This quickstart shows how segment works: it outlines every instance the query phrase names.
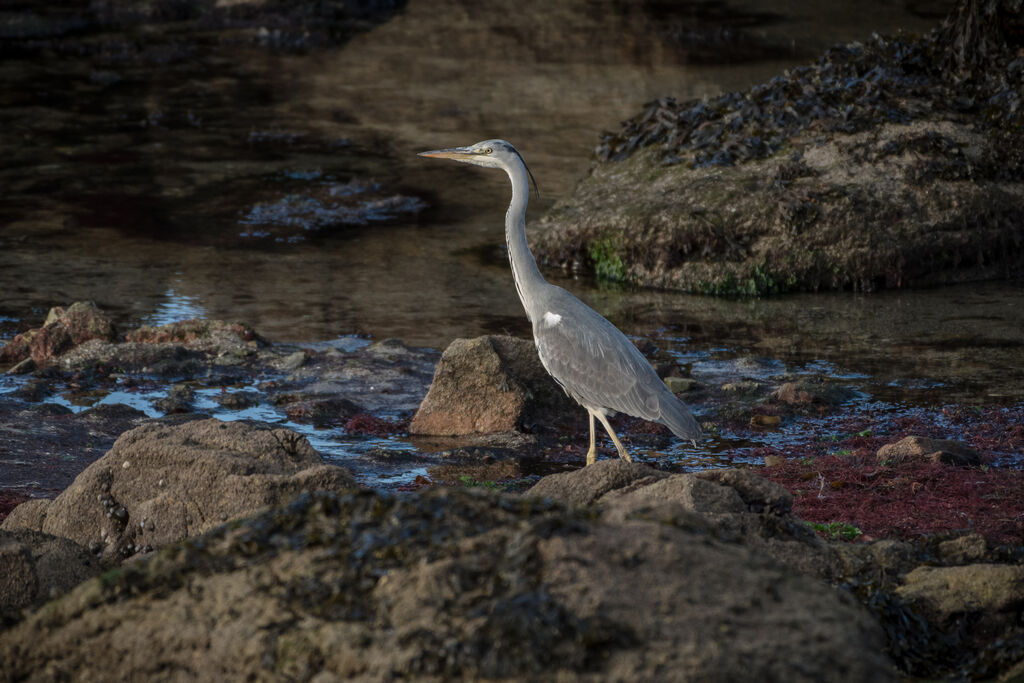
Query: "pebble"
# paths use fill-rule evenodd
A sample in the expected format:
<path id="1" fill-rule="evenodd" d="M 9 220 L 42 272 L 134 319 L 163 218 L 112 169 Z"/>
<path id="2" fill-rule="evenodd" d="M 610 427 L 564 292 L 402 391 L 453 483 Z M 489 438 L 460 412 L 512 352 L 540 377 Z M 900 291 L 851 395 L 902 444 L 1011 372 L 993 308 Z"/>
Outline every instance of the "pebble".
<path id="1" fill-rule="evenodd" d="M 282 369 L 288 371 L 293 371 L 301 367 L 306 361 L 305 353 L 301 351 L 297 351 L 284 358 L 281 365 Z"/>

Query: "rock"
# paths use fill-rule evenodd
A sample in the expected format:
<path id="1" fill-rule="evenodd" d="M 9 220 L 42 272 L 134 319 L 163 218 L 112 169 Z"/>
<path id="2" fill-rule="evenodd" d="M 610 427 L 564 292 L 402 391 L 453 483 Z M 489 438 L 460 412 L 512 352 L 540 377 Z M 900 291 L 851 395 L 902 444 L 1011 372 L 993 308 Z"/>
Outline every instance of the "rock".
<path id="1" fill-rule="evenodd" d="M 17 366 L 30 359 L 31 351 L 31 339 L 38 331 L 34 329 L 19 334 L 4 344 L 0 349 L 0 364 Z"/>
<path id="2" fill-rule="evenodd" d="M 147 417 L 146 413 L 131 406 L 120 403 L 107 403 L 103 404 L 99 404 L 79 414 L 80 418 L 92 421 L 124 421 L 126 420 L 136 422 Z"/>
<path id="3" fill-rule="evenodd" d="M 715 482 L 735 490 L 751 512 L 759 513 L 765 511 L 780 515 L 790 514 L 793 503 L 793 495 L 781 485 L 761 477 L 746 469 L 727 468 L 729 469 L 712 469 L 696 472 L 693 476 Z"/>
<path id="4" fill-rule="evenodd" d="M 998 680 L 1001 683 L 1021 683 L 1024 679 L 1024 658 L 1015 665 L 1001 675 Z"/>
<path id="5" fill-rule="evenodd" d="M 42 401 L 51 390 L 45 381 L 37 380 L 32 380 L 25 383 L 14 391 L 9 393 L 8 396 L 26 401 L 26 402 L 35 403 Z M 12 372 L 18 367 L 12 368 Z M 30 358 L 27 362 L 32 362 Z"/>
<path id="6" fill-rule="evenodd" d="M 985 538 L 979 534 L 968 534 L 957 538 L 940 542 L 937 549 L 940 556 L 944 561 L 953 564 L 964 564 L 981 560 L 985 557 L 987 550 L 987 544 Z"/>
<path id="7" fill-rule="evenodd" d="M 706 514 L 733 514 L 745 512 L 747 507 L 734 489 L 723 486 L 688 475 L 666 477 L 653 482 L 639 481 L 630 486 L 610 491 L 599 498 L 601 504 L 610 506 L 615 509 L 614 518 L 624 518 L 637 509 L 668 502 L 677 503 L 684 509 L 691 512 Z"/>
<path id="8" fill-rule="evenodd" d="M 620 521 L 638 518 L 665 522 L 693 530 L 702 530 L 728 541 L 742 541 L 761 552 L 803 573 L 828 579 L 835 575 L 839 560 L 829 546 L 804 524 L 789 515 L 793 499 L 787 490 L 746 470 L 729 469 L 670 475 L 637 463 L 606 460 L 576 471 L 546 476 L 523 495 L 540 496 L 572 505 L 600 504 L 605 520 Z"/>
<path id="9" fill-rule="evenodd" d="M 214 353 L 238 348 L 240 344 L 250 349 L 268 344 L 252 327 L 243 323 L 236 323 L 214 320 L 189 319 L 158 326 L 142 326 L 125 334 L 125 341 L 152 344 L 171 343 L 183 345 L 210 353 Z"/>
<path id="10" fill-rule="evenodd" d="M 243 391 L 239 392 L 227 392 L 215 397 L 216 402 L 223 407 L 232 410 L 240 410 L 252 407 L 258 405 L 259 401 L 259 393 L 252 391 Z"/>
<path id="11" fill-rule="evenodd" d="M 38 368 L 35 362 L 30 356 L 13 365 L 8 371 L 11 374 L 26 374 L 34 371 Z"/>
<path id="12" fill-rule="evenodd" d="M 974 564 L 954 567 L 935 567 L 921 566 L 907 574 L 902 585 L 895 590 L 897 595 L 933 620 L 940 622 L 948 622 L 959 615 L 972 614 L 989 614 L 1012 610 L 1020 610 L 1024 605 L 1024 566 L 1014 565 Z"/>
<path id="13" fill-rule="evenodd" d="M 555 504 L 472 490 L 439 490 L 389 498 L 372 492 L 304 495 L 288 506 L 259 513 L 251 519 L 213 529 L 197 542 L 175 546 L 83 585 L 0 636 L 0 656 L 7 676 L 19 680 L 44 669 L 55 678 L 142 680 L 180 669 L 202 679 L 230 673 L 232 677 L 260 679 L 272 675 L 291 679 L 550 680 L 679 680 L 894 681 L 896 673 L 883 652 L 883 632 L 862 607 L 817 580 L 794 575 L 751 550 L 668 525 L 644 521 L 612 523 L 586 519 Z"/>
<path id="14" fill-rule="evenodd" d="M 917 436 L 908 436 L 897 442 L 882 446 L 877 452 L 876 456 L 878 460 L 894 465 L 898 465 L 911 460 L 921 460 L 958 466 L 976 466 L 981 464 L 981 459 L 978 453 L 972 449 L 954 440 L 943 440 Z"/>
<path id="15" fill-rule="evenodd" d="M 753 414 L 750 420 L 749 425 L 756 428 L 773 429 L 779 427 L 781 420 L 780 416 L 763 414 Z"/>
<path id="16" fill-rule="evenodd" d="M 40 530 L 43 525 L 48 507 L 52 501 L 48 499 L 34 498 L 25 501 L 13 508 L 0 525 L 0 529 L 17 530 L 21 529 Z"/>
<path id="17" fill-rule="evenodd" d="M 42 327 L 18 335 L 0 350 L 0 364 L 16 364 L 17 372 L 25 372 L 22 365 L 29 357 L 38 368 L 48 367 L 57 357 L 76 346 L 93 339 L 112 340 L 116 337 L 116 331 L 110 319 L 98 310 L 93 302 L 76 302 L 67 308 L 55 307 L 51 309 Z"/>
<path id="18" fill-rule="evenodd" d="M 280 365 L 282 370 L 287 371 L 293 371 L 301 367 L 306 361 L 306 354 L 302 351 L 296 351 L 283 358 Z"/>
<path id="19" fill-rule="evenodd" d="M 326 350 L 305 352 L 305 362 L 285 379 L 262 383 L 259 388 L 267 393 L 273 405 L 306 404 L 291 408 L 297 418 L 308 422 L 322 419 L 333 425 L 349 419 L 361 412 L 413 413 L 424 400 L 440 354 L 430 349 L 413 349 L 396 340 L 385 340 L 364 348 L 358 347 L 350 351 L 341 351 L 330 345 Z M 272 351 L 264 357 L 274 371 L 279 368 L 280 356 Z"/>
<path id="20" fill-rule="evenodd" d="M 670 391 L 677 394 L 688 392 L 700 385 L 696 380 L 690 378 L 686 378 L 670 376 L 664 379 L 665 382 Z"/>
<path id="21" fill-rule="evenodd" d="M 1019 166 L 1021 108 L 1016 97 L 1004 96 L 1017 47 L 986 54 L 995 61 L 967 92 L 951 70 L 933 62 L 946 48 L 934 34 L 917 39 L 877 37 L 866 43 L 832 48 L 816 63 L 791 70 L 751 89 L 677 103 L 671 98 L 656 99 L 624 125 L 621 134 L 608 133 L 598 161 L 568 196 L 542 218 L 534 245 L 538 260 L 573 271 L 588 270 L 603 278 L 652 287 L 711 294 L 755 296 L 797 290 L 896 288 L 1014 277 L 1022 265 L 1021 210 L 1024 188 Z M 1000 102 L 997 114 L 958 110 L 962 102 Z M 848 85 L 866 73 L 880 74 L 870 89 L 852 90 Z M 1020 70 L 1016 70 L 1009 88 L 1019 88 Z M 882 112 L 899 110 L 898 121 Z"/>
<path id="22" fill-rule="evenodd" d="M 193 403 L 195 396 L 194 388 L 187 384 L 175 384 L 169 390 L 167 396 L 158 400 L 154 403 L 154 407 L 166 414 L 189 413 L 193 411 Z"/>
<path id="23" fill-rule="evenodd" d="M 755 394 L 760 391 L 761 387 L 760 383 L 750 380 L 741 380 L 739 381 L 726 383 L 720 386 L 721 390 L 728 393 L 741 394 Z"/>
<path id="24" fill-rule="evenodd" d="M 0 530 L 0 623 L 16 619 L 20 610 L 51 599 L 99 573 L 101 566 L 99 560 L 84 548 L 69 540 L 42 533 L 30 531 L 10 531 Z"/>
<path id="25" fill-rule="evenodd" d="M 835 406 L 851 398 L 853 394 L 852 390 L 818 378 L 783 383 L 772 395 L 772 398 L 781 403 L 790 405 L 803 406 L 814 404 Z"/>
<path id="26" fill-rule="evenodd" d="M 93 302 L 75 302 L 66 309 L 59 307 L 51 308 L 42 329 L 58 324 L 62 325 L 67 331 L 74 345 L 80 344 L 91 339 L 114 340 L 116 336 L 116 330 L 110 319 L 98 309 Z"/>
<path id="27" fill-rule="evenodd" d="M 495 462 L 482 462 L 475 460 L 454 464 L 446 464 L 428 468 L 427 473 L 433 481 L 440 483 L 458 485 L 469 480 L 470 484 L 487 485 L 494 486 L 493 482 L 521 478 L 524 473 L 517 459 L 502 459 Z"/>
<path id="28" fill-rule="evenodd" d="M 797 389 L 796 384 L 792 382 L 788 382 L 783 384 L 773 393 L 773 397 L 781 402 L 790 404 L 799 403 L 812 403 L 812 396 L 806 391 Z"/>
<path id="29" fill-rule="evenodd" d="M 67 538 L 88 547 L 97 543 L 106 559 L 127 556 L 149 547 L 155 548 L 198 534 L 222 522 L 249 514 L 263 506 L 284 502 L 303 491 L 323 489 L 345 490 L 356 486 L 349 472 L 324 463 L 305 438 L 286 429 L 272 429 L 258 425 L 209 419 L 177 425 L 147 423 L 120 436 L 109 452 L 80 473 L 71 486 L 50 502 L 22 514 L 19 505 L 2 524 L 3 529 L 28 528 Z"/>
<path id="30" fill-rule="evenodd" d="M 126 334 L 123 343 L 111 343 L 107 340 L 93 340 L 80 344 L 60 357 L 60 365 L 63 370 L 87 370 L 102 367 L 116 367 L 127 373 L 139 372 L 167 377 L 192 377 L 211 365 L 218 366 L 244 365 L 267 342 L 248 325 L 215 320 L 188 320 L 155 327 L 143 326 Z"/>
<path id="31" fill-rule="evenodd" d="M 584 413 L 551 378 L 541 364 L 533 342 L 506 336 L 485 336 L 472 339 L 456 339 L 445 351 L 437 365 L 431 387 L 412 420 L 410 434 L 442 436 L 527 431 L 538 429 L 566 416 L 578 416 Z"/>
<path id="32" fill-rule="evenodd" d="M 317 427 L 327 427 L 343 425 L 355 416 L 362 412 L 362 408 L 351 399 L 340 397 L 322 397 L 287 404 L 285 408 L 286 415 L 295 422 L 311 424 Z"/>
<path id="33" fill-rule="evenodd" d="M 179 344 L 131 342 L 114 343 L 92 340 L 76 347 L 62 356 L 60 360 L 60 368 L 66 371 L 90 370 L 102 367 L 116 367 L 127 373 L 141 373 L 169 378 L 193 377 L 203 369 L 204 353 Z"/>
<path id="34" fill-rule="evenodd" d="M 524 494 L 528 496 L 545 498 L 568 505 L 588 505 L 596 501 L 609 491 L 619 490 L 632 485 L 640 485 L 654 482 L 667 476 L 666 474 L 639 463 L 631 463 L 617 459 L 602 460 L 576 471 L 555 474 L 544 477 Z"/>

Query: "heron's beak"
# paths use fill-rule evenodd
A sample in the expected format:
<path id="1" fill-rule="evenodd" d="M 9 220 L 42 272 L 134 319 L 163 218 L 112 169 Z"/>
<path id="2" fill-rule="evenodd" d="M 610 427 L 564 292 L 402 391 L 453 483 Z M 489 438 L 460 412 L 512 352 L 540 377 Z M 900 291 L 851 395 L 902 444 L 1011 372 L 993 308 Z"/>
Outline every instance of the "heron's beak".
<path id="1" fill-rule="evenodd" d="M 460 161 L 471 160 L 480 155 L 473 152 L 468 148 L 451 148 L 446 149 L 422 152 L 418 153 L 419 156 L 434 158 L 440 158 L 451 159 Z"/>

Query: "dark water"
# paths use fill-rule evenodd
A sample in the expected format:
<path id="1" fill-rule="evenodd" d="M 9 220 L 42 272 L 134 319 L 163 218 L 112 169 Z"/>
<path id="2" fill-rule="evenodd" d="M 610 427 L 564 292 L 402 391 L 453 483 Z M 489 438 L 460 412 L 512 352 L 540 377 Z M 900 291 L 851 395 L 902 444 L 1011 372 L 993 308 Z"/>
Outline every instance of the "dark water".
<path id="1" fill-rule="evenodd" d="M 587 169 L 600 131 L 615 127 L 654 96 L 695 97 L 744 88 L 809 59 L 829 44 L 902 29 L 919 32 L 936 24 L 948 5 L 828 2 L 780 6 L 774 3 L 524 2 L 513 13 L 502 3 L 412 1 L 386 21 L 343 42 L 281 48 L 254 24 L 214 30 L 193 22 L 90 26 L 13 31 L 7 12 L 0 94 L 0 338 L 40 322 L 49 307 L 90 298 L 126 326 L 200 316 L 247 321 L 271 340 L 314 341 L 356 334 L 442 348 L 453 338 L 492 332 L 528 333 L 500 246 L 508 191 L 504 175 L 417 158 L 415 151 L 502 136 L 520 147 L 543 191 L 530 208 L 532 220 L 565 195 Z M 560 281 L 633 335 L 653 337 L 685 363 L 722 361 L 752 355 L 835 374 L 866 377 L 880 396 L 927 401 L 1012 402 L 1024 397 L 1024 353 L 1021 330 L 1024 291 L 1019 284 L 986 284 L 917 292 L 807 295 L 755 301 L 729 301 L 654 292 L 601 288 L 589 280 Z"/>

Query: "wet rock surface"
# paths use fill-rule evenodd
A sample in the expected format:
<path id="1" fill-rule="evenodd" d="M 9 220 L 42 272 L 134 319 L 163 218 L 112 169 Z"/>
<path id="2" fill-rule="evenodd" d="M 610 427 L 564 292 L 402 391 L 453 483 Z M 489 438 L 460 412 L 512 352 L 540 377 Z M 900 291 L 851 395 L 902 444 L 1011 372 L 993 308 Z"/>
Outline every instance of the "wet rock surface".
<path id="1" fill-rule="evenodd" d="M 840 671 L 845 680 L 894 680 L 890 662 L 881 653 L 883 634 L 861 607 L 817 581 L 790 574 L 776 564 L 745 549 L 677 526 L 647 521 L 604 522 L 548 502 L 486 493 L 439 490 L 398 499 L 371 493 L 306 495 L 289 505 L 213 531 L 194 542 L 176 546 L 91 581 L 0 636 L 0 659 L 13 677 L 25 676 L 45 663 L 49 671 L 133 677 L 179 668 L 196 673 L 230 671 L 237 675 L 285 675 L 306 680 L 325 670 L 341 677 L 446 679 L 451 677 L 601 679 L 610 677 L 730 680 L 750 676 L 812 681 Z M 284 612 L 300 618 L 277 619 Z"/>
<path id="2" fill-rule="evenodd" d="M 546 215 L 535 243 L 544 260 L 570 270 L 589 270 L 606 279 L 701 293 L 756 295 L 797 290 L 894 288 L 1012 277 L 1021 265 L 1021 150 L 1020 63 L 1015 49 L 1005 47 L 987 56 L 991 63 L 972 78 L 956 78 L 946 68 L 946 41 L 935 32 L 923 39 L 874 37 L 870 42 L 833 48 L 815 65 L 794 69 L 750 90 L 682 104 L 668 98 L 653 102 L 618 134 L 607 134 L 598 152 L 601 159 L 569 198 Z"/>
<path id="3" fill-rule="evenodd" d="M 411 415 L 426 393 L 438 354 L 429 349 L 413 349 L 393 339 L 371 344 L 355 339 L 300 350 L 291 345 L 271 345 L 247 325 L 221 321 L 187 320 L 159 326 L 142 326 L 110 340 L 93 338 L 46 358 L 45 367 L 31 369 L 17 390 L 0 395 L 0 428 L 9 457 L 0 457 L 0 480 L 5 488 L 24 494 L 52 496 L 64 489 L 84 468 L 109 449 L 119 434 L 150 420 L 179 424 L 216 414 L 229 419 L 291 421 L 292 426 L 309 426 L 308 436 L 316 436 L 317 429 L 328 428 L 343 436 L 387 438 L 405 432 Z"/>

